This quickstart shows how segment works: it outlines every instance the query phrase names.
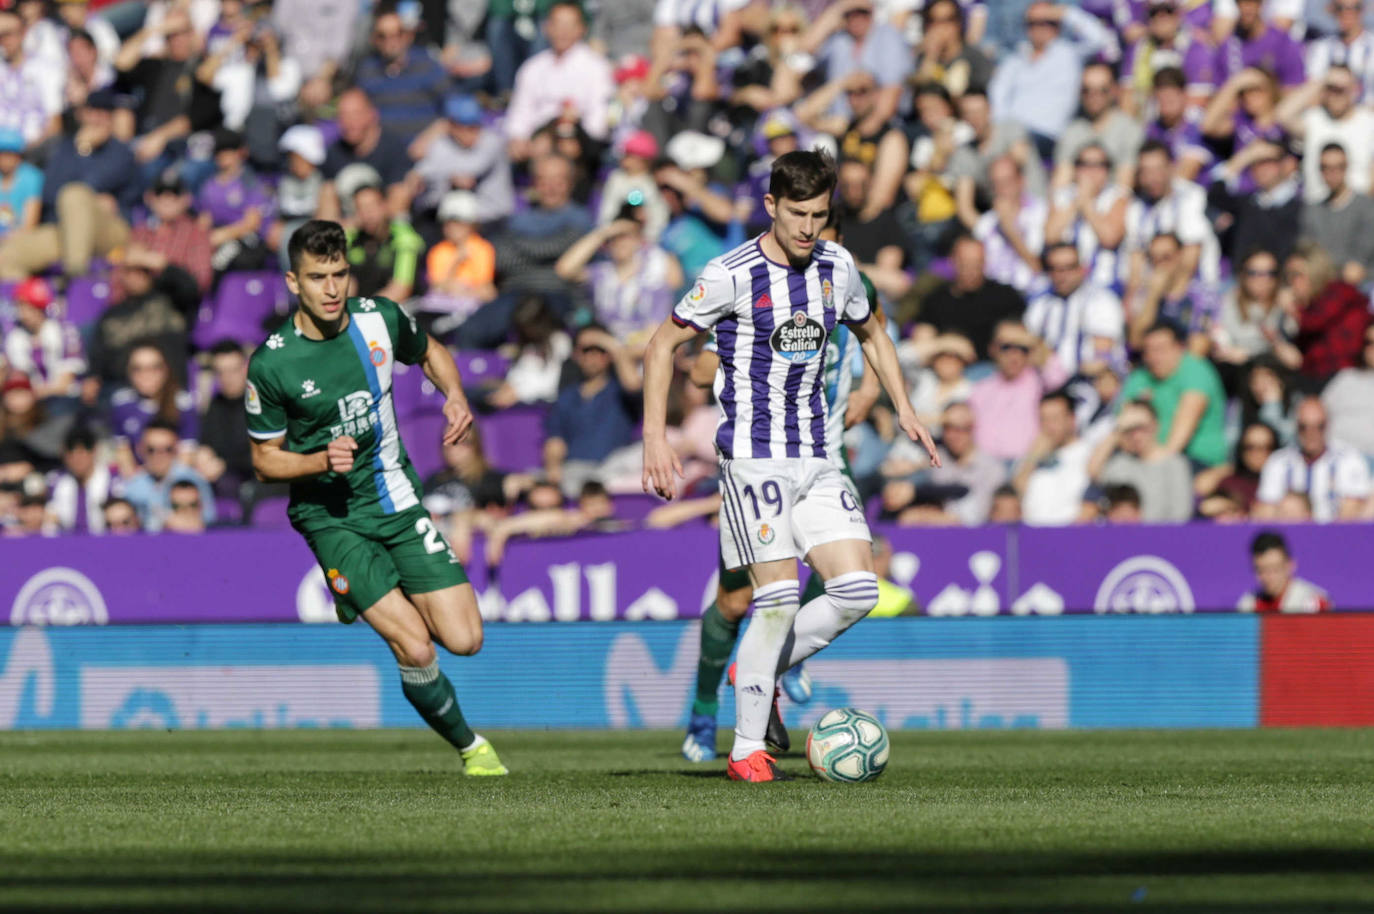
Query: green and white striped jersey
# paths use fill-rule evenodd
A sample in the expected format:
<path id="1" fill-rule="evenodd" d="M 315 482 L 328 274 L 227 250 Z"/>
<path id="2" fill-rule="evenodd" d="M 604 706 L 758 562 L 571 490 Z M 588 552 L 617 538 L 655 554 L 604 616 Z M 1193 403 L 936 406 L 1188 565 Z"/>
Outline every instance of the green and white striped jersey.
<path id="1" fill-rule="evenodd" d="M 312 340 L 301 333 L 290 319 L 272 333 L 251 357 L 245 403 L 250 436 L 261 441 L 285 436 L 285 450 L 307 454 L 325 449 L 331 440 L 348 434 L 357 440 L 354 469 L 344 475 L 331 472 L 291 483 L 291 519 L 304 522 L 395 514 L 420 503 L 420 484 L 400 437 L 392 396 L 392 369 L 396 360 L 415 365 L 424 358 L 428 337 L 396 303 L 383 298 L 352 298 L 347 300 L 348 324 L 343 332 L 329 340 Z"/>

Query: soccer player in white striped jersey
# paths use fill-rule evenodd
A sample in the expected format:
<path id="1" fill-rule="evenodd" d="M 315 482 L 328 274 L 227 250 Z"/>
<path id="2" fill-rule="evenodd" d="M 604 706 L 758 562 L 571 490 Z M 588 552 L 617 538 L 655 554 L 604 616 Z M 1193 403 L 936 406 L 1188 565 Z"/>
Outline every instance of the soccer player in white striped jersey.
<path id="1" fill-rule="evenodd" d="M 651 340 L 645 356 L 644 488 L 671 500 L 683 471 L 665 437 L 666 407 L 675 350 L 714 327 L 721 366 L 715 390 L 723 412 L 716 436 L 722 476 L 721 550 L 727 569 L 747 566 L 754 586 L 754 619 L 739 644 L 735 684 L 737 724 L 727 772 L 732 779 L 758 782 L 785 779 L 763 741 L 779 673 L 823 648 L 872 609 L 879 596 L 863 509 L 844 482 L 835 459 L 842 442 L 827 434 L 827 410 L 822 376 L 827 337 L 843 322 L 858 336 L 865 356 L 898 410 L 898 426 L 939 465 L 933 442 L 911 408 L 894 347 L 871 310 L 855 261 L 842 246 L 818 240 L 828 218 L 836 177 L 834 162 L 822 152 L 799 151 L 780 156 L 774 165 L 764 206 L 773 222 L 769 231 L 711 262 Z M 825 593 L 800 607 L 797 559 L 802 557 L 825 581 Z"/>

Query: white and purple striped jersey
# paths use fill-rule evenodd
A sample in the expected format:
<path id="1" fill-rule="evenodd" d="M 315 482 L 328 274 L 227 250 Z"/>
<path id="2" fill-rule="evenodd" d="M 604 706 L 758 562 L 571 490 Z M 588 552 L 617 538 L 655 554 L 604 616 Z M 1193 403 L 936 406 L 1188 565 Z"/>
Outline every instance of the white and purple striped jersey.
<path id="1" fill-rule="evenodd" d="M 758 237 L 709 262 L 690 291 L 674 306 L 673 322 L 702 331 L 714 328 L 720 366 L 713 389 L 723 412 L 716 434 L 716 450 L 725 459 L 811 457 L 837 459 L 842 442 L 827 432 L 828 408 L 823 375 L 828 339 L 839 323 L 860 324 L 870 317 L 870 306 L 857 266 L 849 252 L 833 242 L 817 241 L 809 264 L 802 272 L 764 257 Z"/>

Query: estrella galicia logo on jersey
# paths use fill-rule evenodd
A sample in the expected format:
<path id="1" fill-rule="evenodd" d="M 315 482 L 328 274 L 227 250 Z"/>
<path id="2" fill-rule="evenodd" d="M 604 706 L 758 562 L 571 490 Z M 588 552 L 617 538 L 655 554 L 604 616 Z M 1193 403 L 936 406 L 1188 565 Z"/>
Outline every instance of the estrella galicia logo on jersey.
<path id="1" fill-rule="evenodd" d="M 824 308 L 830 309 L 834 307 L 833 285 L 829 279 L 824 279 L 821 284 L 822 300 Z"/>
<path id="2" fill-rule="evenodd" d="M 776 534 L 775 529 L 765 523 L 758 530 L 757 535 L 759 542 L 764 545 L 769 545 L 774 541 Z"/>
<path id="3" fill-rule="evenodd" d="M 327 574 L 330 582 L 330 586 L 340 595 L 346 595 L 350 589 L 350 585 L 347 577 L 343 575 L 335 568 L 330 568 Z"/>
<path id="4" fill-rule="evenodd" d="M 356 391 L 339 400 L 337 404 L 341 420 L 346 423 L 352 420 L 365 416 L 370 412 L 372 405 L 372 395 L 366 391 Z"/>
<path id="5" fill-rule="evenodd" d="M 377 367 L 381 367 L 385 364 L 387 357 L 386 351 L 374 341 L 369 341 L 369 357 L 372 364 Z"/>
<path id="6" fill-rule="evenodd" d="M 302 382 L 303 391 L 301 395 L 301 399 L 307 399 L 316 396 L 321 392 L 314 381 L 311 379 L 307 379 Z"/>
<path id="7" fill-rule="evenodd" d="M 251 415 L 262 415 L 262 410 L 261 399 L 258 390 L 251 380 L 246 383 L 245 398 L 245 411 Z"/>
<path id="8" fill-rule="evenodd" d="M 816 358 L 824 352 L 827 333 L 823 326 L 802 311 L 796 311 L 790 321 L 780 324 L 770 337 L 770 345 L 775 352 L 792 362 L 808 362 Z"/>

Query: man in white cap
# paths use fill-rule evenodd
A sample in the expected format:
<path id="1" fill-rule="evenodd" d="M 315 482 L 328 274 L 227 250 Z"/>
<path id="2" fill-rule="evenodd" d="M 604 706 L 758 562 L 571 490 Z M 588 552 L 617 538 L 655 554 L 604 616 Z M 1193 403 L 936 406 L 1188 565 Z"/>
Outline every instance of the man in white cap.
<path id="1" fill-rule="evenodd" d="M 278 220 L 271 230 L 269 243 L 272 248 L 279 251 L 282 262 L 286 264 L 286 243 L 291 234 L 319 211 L 324 180 L 320 169 L 325 160 L 325 145 L 320 130 L 312 125 L 301 124 L 290 127 L 281 137 L 278 147 L 285 159 L 283 175 L 278 186 Z"/>
<path id="2" fill-rule="evenodd" d="M 443 314 L 428 329 L 437 336 L 442 336 L 455 328 L 482 304 L 495 298 L 495 249 L 489 241 L 478 234 L 476 224 L 479 220 L 480 204 L 475 194 L 466 190 L 452 190 L 439 203 L 437 214 L 445 238 L 430 249 L 426 259 L 426 270 L 431 289 L 417 307 L 421 311 Z"/>

